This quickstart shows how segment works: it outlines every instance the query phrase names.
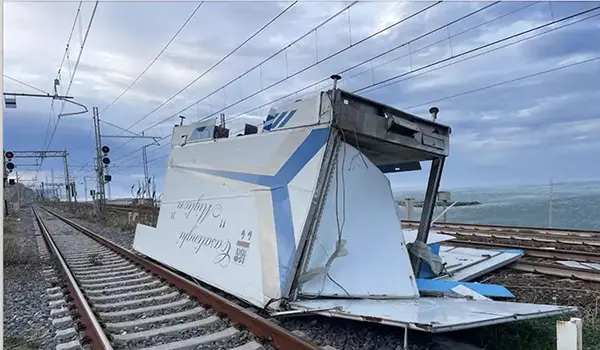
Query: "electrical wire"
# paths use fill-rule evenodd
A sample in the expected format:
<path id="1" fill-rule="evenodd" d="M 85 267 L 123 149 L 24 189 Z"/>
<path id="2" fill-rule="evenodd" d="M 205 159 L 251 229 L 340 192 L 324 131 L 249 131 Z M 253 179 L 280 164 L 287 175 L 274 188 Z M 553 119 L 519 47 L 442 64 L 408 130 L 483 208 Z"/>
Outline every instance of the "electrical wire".
<path id="1" fill-rule="evenodd" d="M 472 53 L 493 45 L 509 40 L 546 27 L 572 19 L 577 17 L 600 9 L 600 5 L 596 7 L 576 13 L 562 18 L 558 20 L 554 20 L 545 24 L 537 26 L 503 38 L 491 42 L 469 50 L 467 50 L 459 54 L 451 56 L 442 60 L 420 67 L 419 70 L 425 69 L 432 66 Z M 354 93 L 358 93 L 365 90 L 394 80 L 407 74 L 408 73 L 402 73 L 375 83 L 368 85 L 352 92 Z"/>
<path id="2" fill-rule="evenodd" d="M 169 98 L 160 104 L 150 112 L 138 120 L 133 124 L 126 128 L 127 131 L 139 123 L 144 120 L 167 103 L 206 75 L 250 41 L 255 37 L 261 33 L 284 14 L 297 4 L 297 0 L 287 7 L 277 15 L 269 21 L 253 34 L 246 39 L 234 49 L 224 56 L 218 61 L 196 78 Z M 132 141 L 134 139 L 130 139 L 130 140 L 119 146 L 118 148 L 120 148 Z M 137 134 L 138 136 L 141 132 Z"/>
<path id="3" fill-rule="evenodd" d="M 176 113 L 143 130 L 142 132 L 146 131 L 155 127 L 170 119 L 184 111 L 201 102 L 215 93 L 225 88 L 246 75 L 263 64 L 303 39 L 340 15 L 359 2 L 357 0 L 334 14 L 318 25 L 305 33 L 281 49 L 227 83 Z M 291 75 L 251 95 L 236 103 L 241 103 L 242 101 L 252 97 L 259 93 L 295 76 L 344 52 L 351 48 L 369 40 L 378 35 L 440 4 L 441 0 L 428 6 L 370 35 L 347 47 L 334 53 L 315 63 L 302 69 Z M 134 139 L 131 139 L 116 148 L 117 150 L 126 145 Z M 138 149 L 127 154 L 128 155 L 138 152 Z M 219 112 L 217 112 L 201 120 L 204 120 Z"/>
<path id="4" fill-rule="evenodd" d="M 386 31 L 440 4 L 443 1 L 439 1 L 395 22 L 376 32 L 318 61 L 272 84 L 267 87 L 260 90 L 226 108 L 229 108 L 242 102 L 293 77 L 346 51 L 351 48 L 361 44 Z M 309 35 L 324 25 L 337 17 L 359 2 L 355 1 L 328 18 L 323 22 L 310 30 L 278 51 L 240 75 L 197 101 L 189 105 L 183 109 L 143 130 L 144 132 L 157 126 L 201 102 L 215 93 L 225 88 L 246 75 L 266 62 Z M 205 120 L 220 112 L 220 110 L 202 119 Z M 118 149 L 124 146 L 134 139 L 132 139 L 119 146 Z"/>
<path id="5" fill-rule="evenodd" d="M 50 95 L 49 93 L 41 89 L 29 84 L 17 79 L 12 77 L 5 74 L 3 74 L 4 77 L 8 79 L 18 83 L 22 85 L 26 86 L 37 91 L 45 94 Z"/>
<path id="6" fill-rule="evenodd" d="M 599 15 L 597 14 L 572 22 L 570 22 L 562 26 L 553 28 L 549 30 L 505 45 L 501 47 L 498 47 L 480 54 L 463 59 L 463 61 L 469 59 L 497 50 L 520 43 L 520 42 L 531 39 L 568 26 L 575 24 Z M 547 24 L 506 37 L 495 42 L 494 43 L 486 44 L 474 49 L 477 50 L 500 42 L 505 41 L 520 35 L 560 22 L 573 18 L 582 14 L 588 13 L 596 9 L 596 8 L 585 11 L 583 11 L 574 15 L 566 17 L 562 19 L 551 22 Z M 314 83 L 306 87 L 264 104 L 242 113 L 238 114 L 235 118 L 241 115 L 250 113 L 255 110 L 278 101 L 284 98 L 289 97 L 299 92 L 326 80 L 325 79 L 319 82 Z M 154 158 L 148 161 L 148 163 L 168 157 L 168 155 Z M 448 61 L 448 59 L 444 59 L 427 66 L 433 66 Z M 404 75 L 420 71 L 428 67 L 422 67 L 404 74 Z M 452 62 L 452 63 L 436 69 L 435 70 L 440 69 L 460 62 Z M 139 150 L 135 150 L 121 157 L 121 158 L 140 151 Z M 151 151 L 156 151 L 166 146 L 166 144 Z M 419 74 L 421 75 L 426 74 L 434 70 L 432 70 Z M 460 56 L 454 56 L 449 59 L 453 59 Z M 171 135 L 168 135 L 161 139 L 167 138 Z M 369 86 L 360 89 L 360 90 L 370 87 Z M 354 66 L 349 69 L 356 68 L 356 66 Z"/>
<path id="7" fill-rule="evenodd" d="M 80 62 L 81 58 L 93 21 L 98 5 L 99 1 L 96 1 L 94 6 L 90 20 L 83 40 L 74 69 L 70 78 L 69 84 L 67 89 L 66 94 L 68 94 L 72 85 L 76 71 Z M 60 119 L 60 115 L 64 110 L 65 105 L 65 101 L 62 102 L 60 113 L 59 111 L 58 119 L 55 125 L 52 133 L 44 150 L 47 151 L 49 148 L 56 132 Z M 42 165 L 43 163 L 43 158 L 42 159 Z M 40 166 L 41 169 L 41 163 Z"/>
<path id="8" fill-rule="evenodd" d="M 63 56 L 61 60 L 57 74 L 55 78 L 60 80 L 61 72 L 63 66 L 66 59 L 68 55 L 70 45 L 75 28 L 77 20 L 80 16 L 81 8 L 83 1 L 80 1 L 78 6 L 71 30 L 69 35 Z M 52 99 L 51 103 L 49 116 L 44 138 L 43 145 L 42 147 L 44 148 L 48 140 L 53 114 L 54 116 L 54 99 Z M 41 163 L 38 169 L 37 172 L 38 174 L 41 169 Z M 43 156 L 42 158 L 42 164 L 43 162 Z"/>
<path id="9" fill-rule="evenodd" d="M 260 93 L 280 84 L 338 55 L 365 42 L 386 31 L 424 12 L 442 3 L 442 1 L 439 1 L 426 7 L 371 34 L 355 43 L 335 52 L 324 58 L 310 65 L 305 67 L 294 73 L 269 85 L 234 103 L 207 116 L 200 120 L 205 120 L 220 113 L 221 112 L 253 97 Z M 190 108 L 194 105 L 203 101 L 222 89 L 225 88 L 260 66 L 267 61 L 302 39 L 326 23 L 323 23 L 305 34 L 270 57 L 222 86 L 181 110 L 145 129 L 145 131 L 157 126 Z M 338 16 L 352 6 L 359 2 L 356 1 L 334 15 L 335 16 L 327 20 L 328 21 Z"/>
<path id="10" fill-rule="evenodd" d="M 399 49 L 436 32 L 452 24 L 456 23 L 491 7 L 499 3 L 499 1 L 476 10 L 472 12 L 426 33 L 394 47 L 379 54 L 343 70 L 336 74 L 342 75 L 365 64 Z M 230 121 L 244 115 L 248 114 L 257 110 L 295 95 L 302 91 L 312 88 L 330 80 L 327 76 L 326 78 L 310 84 L 300 89 L 282 96 L 246 111 L 229 118 L 225 121 Z M 535 4 L 529 4 L 518 9 L 492 19 L 453 35 L 448 38 L 450 38 L 458 36 L 511 14 L 529 7 Z M 445 38 L 413 52 L 414 53 L 424 50 L 449 39 Z M 356 74 L 344 80 L 345 81 L 362 74 L 370 69 Z M 381 66 L 389 63 L 389 62 L 379 65 Z M 401 57 L 399 58 L 406 57 L 406 55 Z"/>
<path id="11" fill-rule="evenodd" d="M 539 76 L 545 74 L 550 73 L 564 69 L 573 67 L 598 60 L 600 59 L 600 56 L 588 59 L 566 65 L 538 72 L 531 74 L 508 80 L 493 84 L 487 86 L 472 90 L 438 99 L 405 108 L 403 109 L 411 109 L 449 99 L 458 97 L 503 85 Z M 576 22 L 571 22 L 560 27 L 552 28 L 551 30 L 535 35 L 538 36 L 549 33 L 549 32 L 563 28 L 600 15 L 599 13 L 580 20 Z M 148 163 L 168 157 L 168 155 L 166 156 L 158 157 L 148 161 Z M 522 40 L 528 40 L 534 38 L 532 36 Z M 514 45 L 520 42 L 509 43 L 509 45 Z M 500 40 L 508 40 L 511 36 Z M 583 12 L 588 13 L 588 10 Z M 507 45 L 501 48 L 507 47 Z"/>
<path id="12" fill-rule="evenodd" d="M 592 58 L 550 69 L 527 75 L 493 84 L 482 87 L 464 92 L 456 94 L 433 100 L 408 107 L 402 109 L 406 110 L 413 109 L 425 105 L 442 101 L 458 97 L 492 88 L 511 83 L 535 77 L 545 74 L 558 71 L 563 69 L 570 68 L 595 61 L 600 60 L 600 56 Z"/>
<path id="13" fill-rule="evenodd" d="M 200 8 L 204 3 L 202 0 L 198 5 L 172 37 L 163 48 L 156 56 L 148 65 L 128 87 L 111 102 L 99 112 L 102 113 L 112 106 L 115 103 L 128 91 L 131 89 L 134 84 L 138 82 L 141 77 L 145 74 L 160 57 L 167 49 L 183 30 L 191 20 L 196 14 Z"/>
<path id="14" fill-rule="evenodd" d="M 554 27 L 543 32 L 532 35 L 491 49 L 462 59 L 445 64 L 417 74 L 411 75 L 399 80 L 395 80 L 384 85 L 380 85 L 370 89 L 365 90 L 363 93 L 368 93 L 383 88 L 402 82 L 445 68 L 451 66 L 497 51 L 544 35 L 557 30 L 562 29 L 581 22 L 600 16 L 600 12 L 572 22 L 567 23 L 561 26 Z M 408 72 L 412 74 L 423 69 L 421 68 Z"/>

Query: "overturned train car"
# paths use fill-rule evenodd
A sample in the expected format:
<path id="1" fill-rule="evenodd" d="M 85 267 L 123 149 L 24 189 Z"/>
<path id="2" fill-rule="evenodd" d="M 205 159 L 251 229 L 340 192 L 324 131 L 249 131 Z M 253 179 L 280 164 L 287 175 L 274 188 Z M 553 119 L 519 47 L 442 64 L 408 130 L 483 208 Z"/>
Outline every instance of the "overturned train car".
<path id="1" fill-rule="evenodd" d="M 260 129 L 247 126 L 243 134 L 235 136 L 212 120 L 174 127 L 163 196 L 156 228 L 138 224 L 133 245 L 136 251 L 261 308 L 309 310 L 323 315 L 379 322 L 431 332 L 438 332 L 551 315 L 574 310 L 563 306 L 526 304 L 456 295 L 432 296 L 422 289 L 434 283 L 445 283 L 424 275 L 424 269 L 431 275 L 431 268 L 422 258 L 432 254 L 428 233 L 444 161 L 449 153 L 450 128 L 338 89 L 331 89 L 309 98 L 272 109 Z M 432 162 L 421 225 L 409 243 L 403 231 L 390 183 L 384 173 L 420 170 L 422 162 Z M 425 251 L 425 255 L 408 253 L 410 244 Z"/>

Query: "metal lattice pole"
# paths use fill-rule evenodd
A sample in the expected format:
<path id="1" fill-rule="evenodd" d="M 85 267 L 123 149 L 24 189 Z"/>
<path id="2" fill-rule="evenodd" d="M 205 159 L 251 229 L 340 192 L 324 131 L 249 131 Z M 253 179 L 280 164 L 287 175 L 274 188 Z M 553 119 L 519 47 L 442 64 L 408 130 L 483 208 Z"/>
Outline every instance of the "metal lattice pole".
<path id="1" fill-rule="evenodd" d="M 105 187 L 103 175 L 104 176 L 102 160 L 100 124 L 98 109 L 97 107 L 93 107 L 93 119 L 95 135 L 96 157 L 97 188 L 96 199 L 98 203 L 98 206 L 100 213 L 104 213 L 105 197 Z"/>
<path id="2" fill-rule="evenodd" d="M 147 147 L 148 145 L 142 147 L 143 168 L 144 172 L 144 197 L 146 197 L 146 194 L 150 195 L 149 190 L 150 192 L 149 183 L 149 175 L 147 157 Z"/>
<path id="3" fill-rule="evenodd" d="M 66 150 L 65 148 L 63 158 L 65 185 L 65 195 L 67 199 L 68 203 L 69 211 L 73 211 L 72 199 L 71 194 L 71 184 L 69 175 L 68 162 L 68 154 Z"/>

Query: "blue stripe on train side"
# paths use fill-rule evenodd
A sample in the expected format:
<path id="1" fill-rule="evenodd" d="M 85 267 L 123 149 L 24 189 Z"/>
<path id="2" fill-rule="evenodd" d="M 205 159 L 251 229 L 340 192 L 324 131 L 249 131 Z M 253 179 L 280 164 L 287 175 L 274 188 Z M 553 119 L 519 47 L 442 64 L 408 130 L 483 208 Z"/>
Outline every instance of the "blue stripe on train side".
<path id="1" fill-rule="evenodd" d="M 276 113 L 275 115 L 268 115 L 264 123 L 263 129 L 269 131 L 279 128 L 281 128 L 285 126 L 295 114 L 298 110 L 293 110 L 289 111 L 284 111 L 280 113 Z"/>
<path id="2" fill-rule="evenodd" d="M 200 172 L 244 182 L 268 187 L 271 192 L 277 245 L 281 292 L 285 289 L 295 252 L 295 237 L 288 185 L 294 178 L 320 150 L 325 144 L 328 138 L 329 128 L 313 129 L 280 169 L 274 176 L 210 169 L 193 169 Z"/>

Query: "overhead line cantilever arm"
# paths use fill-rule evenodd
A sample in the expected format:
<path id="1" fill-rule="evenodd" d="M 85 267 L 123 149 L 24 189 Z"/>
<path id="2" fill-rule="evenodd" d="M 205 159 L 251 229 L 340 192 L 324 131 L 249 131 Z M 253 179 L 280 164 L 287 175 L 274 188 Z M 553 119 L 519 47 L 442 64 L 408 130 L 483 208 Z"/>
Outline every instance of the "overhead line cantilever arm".
<path id="1" fill-rule="evenodd" d="M 83 114 L 87 113 L 88 111 L 87 107 L 84 105 L 71 100 L 61 99 L 62 100 L 79 106 L 84 108 L 84 111 L 66 113 L 62 113 L 58 115 L 58 119 L 59 118 L 63 116 L 67 116 Z"/>

